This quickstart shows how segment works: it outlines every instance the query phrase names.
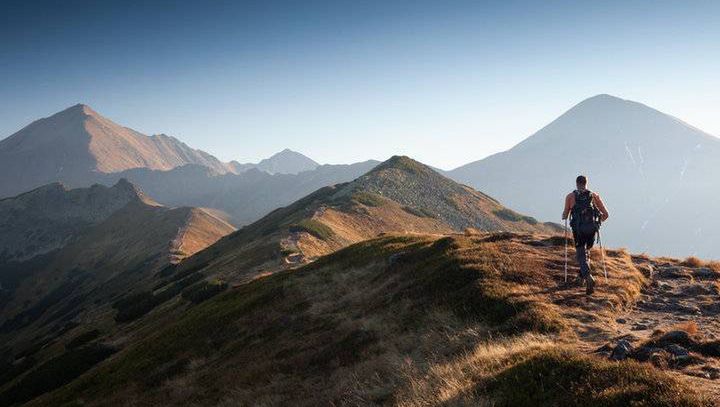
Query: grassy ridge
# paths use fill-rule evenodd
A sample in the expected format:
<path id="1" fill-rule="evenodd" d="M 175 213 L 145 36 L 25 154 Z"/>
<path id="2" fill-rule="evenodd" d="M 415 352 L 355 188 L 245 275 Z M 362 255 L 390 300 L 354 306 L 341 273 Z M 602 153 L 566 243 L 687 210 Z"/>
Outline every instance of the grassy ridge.
<path id="1" fill-rule="evenodd" d="M 82 400 L 95 400 L 103 404 L 183 404 L 189 397 L 198 404 L 290 404 L 297 405 L 368 404 L 432 405 L 455 400 L 457 404 L 536 405 L 566 405 L 568 400 L 581 400 L 587 405 L 625 405 L 652 391 L 651 405 L 704 405 L 694 392 L 661 372 L 631 363 L 613 364 L 575 352 L 558 343 L 568 340 L 572 323 L 561 309 L 536 292 L 550 279 L 539 275 L 525 256 L 541 251 L 538 244 L 529 245 L 514 240 L 511 234 L 498 239 L 459 237 L 389 236 L 357 244 L 324 257 L 297 271 L 277 273 L 200 302 L 177 321 L 37 404 L 53 405 Z M 530 335 L 532 342 L 517 341 Z M 620 293 L 618 301 L 632 295 Z"/>

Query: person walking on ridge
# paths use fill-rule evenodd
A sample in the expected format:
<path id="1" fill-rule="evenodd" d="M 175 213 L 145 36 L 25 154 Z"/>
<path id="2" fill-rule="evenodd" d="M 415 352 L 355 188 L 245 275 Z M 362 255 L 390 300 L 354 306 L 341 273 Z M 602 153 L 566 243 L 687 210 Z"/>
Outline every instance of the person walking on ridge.
<path id="1" fill-rule="evenodd" d="M 576 190 L 566 195 L 564 209 L 562 215 L 562 220 L 567 220 L 569 215 L 576 252 L 576 256 L 580 269 L 580 280 L 586 282 L 586 293 L 590 296 L 594 291 L 595 280 L 592 275 L 588 260 L 588 254 L 593 245 L 601 223 L 608 219 L 609 214 L 599 195 L 587 189 L 588 179 L 583 175 L 579 175 L 576 179 Z"/>

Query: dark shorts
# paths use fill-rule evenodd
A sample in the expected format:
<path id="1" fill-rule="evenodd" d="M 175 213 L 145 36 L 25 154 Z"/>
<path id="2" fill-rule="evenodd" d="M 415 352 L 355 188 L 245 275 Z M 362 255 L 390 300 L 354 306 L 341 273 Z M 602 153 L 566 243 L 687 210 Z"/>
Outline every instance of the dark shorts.
<path id="1" fill-rule="evenodd" d="M 597 228 L 592 226 L 584 228 L 581 227 L 572 229 L 573 237 L 576 247 L 583 246 L 589 249 L 592 248 L 595 242 L 595 237 L 597 232 Z"/>

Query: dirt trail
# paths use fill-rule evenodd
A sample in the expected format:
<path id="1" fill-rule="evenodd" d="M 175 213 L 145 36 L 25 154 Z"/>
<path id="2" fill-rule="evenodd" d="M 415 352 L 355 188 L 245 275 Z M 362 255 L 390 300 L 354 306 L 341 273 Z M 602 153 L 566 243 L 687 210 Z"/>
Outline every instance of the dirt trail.
<path id="1" fill-rule="evenodd" d="M 719 288 L 720 274 L 709 268 L 700 265 L 692 267 L 670 259 L 654 259 L 641 256 L 632 256 L 634 265 L 645 272 L 649 282 L 642 290 L 640 298 L 631 309 L 620 313 L 615 321 L 616 325 L 608 327 L 611 339 L 599 353 L 612 354 L 613 349 L 622 339 L 631 344 L 633 350 L 632 357 L 641 360 L 643 351 L 649 351 L 649 362 L 660 363 L 674 374 L 720 399 L 720 357 L 699 351 L 701 344 L 715 343 L 720 337 L 720 292 Z M 663 347 L 648 346 L 648 341 L 662 337 L 663 333 L 687 332 L 691 338 L 689 343 L 683 338 Z M 588 348 L 598 346 L 593 352 L 602 347 L 603 343 L 587 341 Z M 595 262 L 596 275 L 600 275 L 601 266 Z M 601 276 L 598 281 L 601 285 L 604 281 Z"/>

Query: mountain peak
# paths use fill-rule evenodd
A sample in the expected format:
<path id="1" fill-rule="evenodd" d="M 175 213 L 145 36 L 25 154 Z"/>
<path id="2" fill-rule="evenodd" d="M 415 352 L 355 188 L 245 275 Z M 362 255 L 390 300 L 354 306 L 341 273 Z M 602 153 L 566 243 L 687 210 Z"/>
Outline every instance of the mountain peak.
<path id="1" fill-rule="evenodd" d="M 120 178 L 109 190 L 113 192 L 124 199 L 130 201 L 143 203 L 152 206 L 162 206 L 143 193 L 141 189 L 137 186 L 125 178 Z"/>
<path id="2" fill-rule="evenodd" d="M 434 172 L 431 168 L 407 156 L 394 155 L 374 168 L 370 173 L 376 173 L 390 169 L 395 169 L 415 174 Z"/>
<path id="3" fill-rule="evenodd" d="M 77 115 L 88 116 L 101 117 L 96 111 L 86 104 L 78 103 L 63 110 L 50 117 Z"/>
<path id="4" fill-rule="evenodd" d="M 582 102 L 580 103 L 592 101 L 613 102 L 623 102 L 627 100 L 608 94 L 597 94 L 597 95 L 590 97 L 586 99 Z"/>
<path id="5" fill-rule="evenodd" d="M 274 154 L 270 157 L 268 159 L 276 158 L 281 157 L 295 156 L 296 157 L 302 157 L 310 160 L 309 158 L 301 153 L 295 151 L 288 148 L 286 148 L 281 151 Z"/>
<path id="6" fill-rule="evenodd" d="M 266 159 L 264 159 L 257 164 L 257 168 L 271 174 L 296 174 L 305 171 L 316 169 L 320 164 L 300 153 L 287 148 Z"/>

